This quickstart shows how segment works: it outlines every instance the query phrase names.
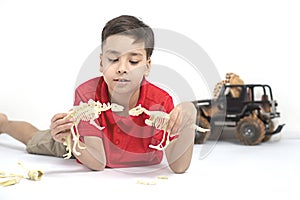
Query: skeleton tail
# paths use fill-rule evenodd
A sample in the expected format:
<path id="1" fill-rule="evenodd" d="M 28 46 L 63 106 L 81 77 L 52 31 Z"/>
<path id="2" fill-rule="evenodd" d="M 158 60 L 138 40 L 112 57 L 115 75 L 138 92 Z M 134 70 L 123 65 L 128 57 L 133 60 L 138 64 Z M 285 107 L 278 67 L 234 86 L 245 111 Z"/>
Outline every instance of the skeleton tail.
<path id="1" fill-rule="evenodd" d="M 210 131 L 210 129 L 206 129 L 201 127 L 194 124 L 193 127 L 194 127 L 196 131 L 200 132 L 205 133 L 209 131 Z"/>

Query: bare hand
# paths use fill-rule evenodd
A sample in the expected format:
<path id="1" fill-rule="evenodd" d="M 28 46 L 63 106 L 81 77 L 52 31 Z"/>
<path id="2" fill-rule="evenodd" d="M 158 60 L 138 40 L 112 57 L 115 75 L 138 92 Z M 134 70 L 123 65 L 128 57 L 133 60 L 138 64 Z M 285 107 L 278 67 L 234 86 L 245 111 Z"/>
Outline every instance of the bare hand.
<path id="1" fill-rule="evenodd" d="M 56 141 L 62 143 L 64 142 L 66 137 L 69 135 L 70 135 L 70 129 L 73 125 L 73 119 L 71 119 L 63 118 L 67 116 L 67 113 L 57 113 L 59 114 L 55 114 L 51 120 L 51 124 L 50 126 L 52 138 Z"/>
<path id="2" fill-rule="evenodd" d="M 197 112 L 195 107 L 192 103 L 188 102 L 185 102 L 178 105 L 171 111 L 168 125 L 167 130 L 173 135 L 180 133 L 183 129 L 196 123 L 196 114 Z"/>

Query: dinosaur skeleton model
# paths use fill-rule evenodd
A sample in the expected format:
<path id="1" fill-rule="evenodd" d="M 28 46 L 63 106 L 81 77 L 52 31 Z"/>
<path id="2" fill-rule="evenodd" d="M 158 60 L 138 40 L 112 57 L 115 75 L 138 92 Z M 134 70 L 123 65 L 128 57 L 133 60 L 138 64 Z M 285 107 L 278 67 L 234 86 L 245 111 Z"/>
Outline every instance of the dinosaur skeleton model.
<path id="1" fill-rule="evenodd" d="M 86 103 L 80 102 L 79 106 L 74 106 L 69 112 L 65 119 L 73 119 L 73 125 L 71 128 L 71 135 L 68 136 L 63 144 L 68 147 L 66 147 L 67 153 L 63 155 L 65 159 L 69 159 L 72 155 L 72 153 L 71 149 L 72 149 L 74 154 L 79 155 L 81 153 L 76 150 L 76 146 L 80 149 L 85 149 L 85 147 L 81 146 L 79 142 L 79 137 L 78 124 L 82 121 L 89 121 L 90 124 L 94 126 L 100 130 L 102 130 L 106 127 L 102 127 L 98 125 L 95 121 L 100 115 L 101 113 L 110 109 L 114 112 L 119 112 L 123 110 L 123 106 L 118 105 L 113 103 L 111 105 L 110 103 L 106 104 L 105 103 L 101 104 L 99 101 L 95 102 L 95 101 L 91 99 Z M 73 143 L 73 147 L 71 147 L 71 136 L 72 134 Z"/>
<path id="2" fill-rule="evenodd" d="M 129 115 L 133 116 L 137 116 L 143 113 L 147 114 L 146 115 L 150 116 L 150 118 L 145 120 L 146 125 L 155 127 L 156 129 L 163 130 L 164 132 L 163 137 L 161 141 L 158 145 L 149 145 L 150 148 L 153 148 L 158 150 L 162 150 L 166 148 L 170 142 L 172 138 L 169 132 L 166 131 L 170 117 L 171 116 L 167 113 L 160 111 L 150 111 L 144 108 L 140 105 L 130 110 L 129 111 Z M 198 131 L 204 133 L 205 133 L 210 130 L 209 129 L 205 129 L 200 127 L 195 124 L 193 124 L 193 128 L 194 128 Z M 162 144 L 165 142 L 165 145 Z"/>

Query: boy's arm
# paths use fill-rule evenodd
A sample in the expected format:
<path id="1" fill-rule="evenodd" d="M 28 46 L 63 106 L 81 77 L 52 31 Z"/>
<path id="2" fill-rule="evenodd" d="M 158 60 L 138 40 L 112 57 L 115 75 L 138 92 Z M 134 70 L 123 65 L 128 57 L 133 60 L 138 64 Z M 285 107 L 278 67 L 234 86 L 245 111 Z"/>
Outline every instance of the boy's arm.
<path id="1" fill-rule="evenodd" d="M 75 155 L 77 154 L 73 154 L 81 163 L 87 167 L 92 170 L 100 171 L 104 170 L 104 169 L 106 165 L 106 158 L 103 143 L 101 138 L 94 136 L 85 136 L 84 138 L 84 142 L 83 144 L 80 140 L 80 146 L 84 146 L 86 148 L 84 149 L 77 148 L 76 150 L 81 154 L 78 156 Z"/>
<path id="2" fill-rule="evenodd" d="M 106 165 L 106 158 L 102 139 L 98 137 L 94 136 L 84 136 L 84 143 L 80 141 L 79 146 L 87 147 L 84 149 L 80 149 L 76 147 L 76 150 L 82 155 L 76 156 L 75 152 L 73 154 L 77 159 L 79 161 L 84 165 L 92 170 L 96 170 L 100 171 L 104 169 Z M 74 106 L 79 105 L 81 101 L 82 102 L 88 102 L 88 100 L 95 96 L 95 92 L 94 89 L 98 87 L 97 86 L 99 81 L 99 79 L 94 78 L 96 79 L 92 79 L 76 88 L 74 98 Z M 72 142 L 72 148 L 73 146 L 73 140 L 71 140 Z"/>
<path id="3" fill-rule="evenodd" d="M 187 103 L 182 103 L 178 105 L 174 108 L 170 114 L 170 118 L 167 130 L 172 134 L 178 134 L 178 138 L 170 143 L 165 150 L 167 159 L 169 166 L 173 172 L 178 173 L 183 173 L 189 168 L 192 157 L 194 143 L 195 131 L 192 125 L 196 123 L 196 109 L 192 103 L 186 102 Z"/>

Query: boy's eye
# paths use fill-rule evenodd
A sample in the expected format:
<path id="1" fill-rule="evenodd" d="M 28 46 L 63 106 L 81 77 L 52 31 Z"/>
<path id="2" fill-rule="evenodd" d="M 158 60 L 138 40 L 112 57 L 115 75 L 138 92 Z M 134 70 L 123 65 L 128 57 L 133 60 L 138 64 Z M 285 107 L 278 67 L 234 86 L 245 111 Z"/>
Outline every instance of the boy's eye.
<path id="1" fill-rule="evenodd" d="M 113 58 L 108 58 L 108 61 L 111 62 L 117 62 L 118 60 L 118 58 L 112 59 Z"/>
<path id="2" fill-rule="evenodd" d="M 129 62 L 134 65 L 138 64 L 139 62 L 140 61 L 130 60 Z"/>

